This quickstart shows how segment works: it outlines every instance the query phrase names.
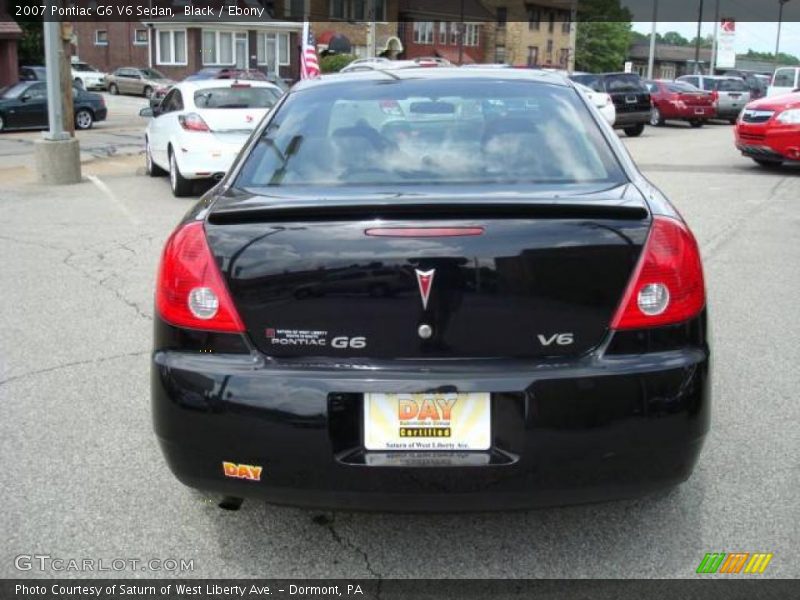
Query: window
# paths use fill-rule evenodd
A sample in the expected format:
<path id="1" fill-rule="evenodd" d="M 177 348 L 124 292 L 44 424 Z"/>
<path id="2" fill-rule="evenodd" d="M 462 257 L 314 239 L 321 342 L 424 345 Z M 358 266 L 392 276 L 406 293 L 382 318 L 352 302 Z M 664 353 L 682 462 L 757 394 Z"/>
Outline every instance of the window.
<path id="1" fill-rule="evenodd" d="M 540 29 L 541 13 L 539 9 L 532 5 L 526 5 L 526 8 L 528 20 L 528 29 L 532 31 L 537 31 Z"/>
<path id="2" fill-rule="evenodd" d="M 280 92 L 272 88 L 248 87 L 223 87 L 219 88 L 204 88 L 194 93 L 194 102 L 196 107 L 204 109 L 244 108 L 271 108 L 281 96 Z"/>
<path id="3" fill-rule="evenodd" d="M 386 22 L 386 0 L 330 0 L 329 9 L 330 17 L 334 19 L 347 20 L 353 20 L 357 21 L 362 20 Z M 374 7 L 374 14 L 370 13 Z"/>
<path id="4" fill-rule="evenodd" d="M 433 44 L 433 22 L 414 22 L 413 37 L 413 42 L 420 44 Z"/>
<path id="5" fill-rule="evenodd" d="M 162 114 L 175 111 L 183 110 L 183 104 L 181 92 L 177 89 L 172 89 L 166 96 L 160 105 Z"/>
<path id="6" fill-rule="evenodd" d="M 505 63 L 506 59 L 506 47 L 503 45 L 497 45 L 495 49 L 495 62 L 500 64 Z"/>
<path id="7" fill-rule="evenodd" d="M 257 61 L 259 65 L 266 65 L 268 72 L 277 73 L 280 66 L 286 66 L 290 64 L 289 51 L 289 34 L 284 32 L 276 33 L 259 33 L 257 37 Z"/>
<path id="8" fill-rule="evenodd" d="M 570 52 L 568 48 L 561 48 L 559 55 L 559 66 L 566 68 L 568 64 Z"/>
<path id="9" fill-rule="evenodd" d="M 479 25 L 474 23 L 465 24 L 464 44 L 467 46 L 478 46 L 479 40 Z"/>
<path id="10" fill-rule="evenodd" d="M 497 29 L 506 29 L 507 17 L 508 16 L 506 7 L 497 7 Z"/>
<path id="11" fill-rule="evenodd" d="M 108 46 L 108 34 L 107 30 L 95 30 L 95 45 L 100 46 Z"/>
<path id="12" fill-rule="evenodd" d="M 565 11 L 564 16 L 564 20 L 562 23 L 562 33 L 570 34 L 571 30 L 571 14 L 569 11 Z"/>
<path id="13" fill-rule="evenodd" d="M 186 30 L 160 30 L 156 39 L 157 43 L 157 47 L 156 51 L 157 57 L 157 63 L 163 65 L 187 65 Z"/>
<path id="14" fill-rule="evenodd" d="M 460 27 L 464 24 L 456 23 L 455 22 L 451 24 L 450 29 L 449 43 L 452 45 L 457 45 L 458 43 Z"/>
<path id="15" fill-rule="evenodd" d="M 538 53 L 539 55 L 539 50 L 538 46 L 528 46 L 527 66 L 534 66 L 538 65 L 538 59 L 539 61 Z"/>
<path id="16" fill-rule="evenodd" d="M 554 32 L 555 24 L 555 13 L 554 11 L 550 11 L 549 16 L 548 30 L 549 34 Z"/>
<path id="17" fill-rule="evenodd" d="M 26 90 L 25 94 L 29 100 L 43 99 L 47 97 L 47 93 L 46 84 L 42 83 L 38 83 L 31 86 Z"/>
<path id="18" fill-rule="evenodd" d="M 148 36 L 148 29 L 135 29 L 134 34 L 133 45 L 147 45 L 149 37 Z"/>
<path id="19" fill-rule="evenodd" d="M 778 87 L 794 87 L 795 70 L 790 68 L 785 68 L 783 69 L 778 69 L 775 73 L 774 77 L 773 86 Z"/>
<path id="20" fill-rule="evenodd" d="M 210 30 L 203 30 L 202 45 L 203 65 L 231 65 L 235 63 L 233 41 L 233 33 Z"/>
<path id="21" fill-rule="evenodd" d="M 553 53 L 554 45 L 553 40 L 549 40 L 547 41 L 546 50 L 546 60 L 548 64 L 551 64 L 553 59 Z"/>
<path id="22" fill-rule="evenodd" d="M 244 160 L 234 185 L 240 189 L 299 185 L 313 193 L 314 186 L 374 186 L 397 191 L 421 184 L 497 184 L 520 186 L 549 183 L 564 186 L 586 183 L 614 185 L 626 179 L 600 128 L 582 99 L 570 87 L 542 85 L 494 85 L 495 81 L 465 79 L 443 88 L 440 81 L 420 79 L 386 85 L 384 81 L 364 81 L 345 86 L 324 86 L 289 95 L 273 115 L 270 127 L 260 133 Z M 430 157 L 436 157 L 436 168 L 431 168 Z"/>
<path id="23" fill-rule="evenodd" d="M 447 44 L 448 34 L 448 23 L 444 21 L 439 23 L 439 36 L 438 40 L 439 44 L 443 45 Z"/>

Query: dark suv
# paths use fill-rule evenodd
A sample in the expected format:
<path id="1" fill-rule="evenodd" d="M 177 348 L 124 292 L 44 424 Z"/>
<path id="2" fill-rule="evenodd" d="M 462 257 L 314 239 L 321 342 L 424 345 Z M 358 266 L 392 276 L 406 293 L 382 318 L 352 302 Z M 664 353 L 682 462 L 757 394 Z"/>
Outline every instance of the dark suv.
<path id="1" fill-rule="evenodd" d="M 651 96 L 646 86 L 638 75 L 631 73 L 608 73 L 602 74 L 576 73 L 570 76 L 572 80 L 587 86 L 598 92 L 604 92 L 610 95 L 615 106 L 616 114 L 615 128 L 624 130 L 627 135 L 633 137 L 640 136 L 651 117 Z"/>

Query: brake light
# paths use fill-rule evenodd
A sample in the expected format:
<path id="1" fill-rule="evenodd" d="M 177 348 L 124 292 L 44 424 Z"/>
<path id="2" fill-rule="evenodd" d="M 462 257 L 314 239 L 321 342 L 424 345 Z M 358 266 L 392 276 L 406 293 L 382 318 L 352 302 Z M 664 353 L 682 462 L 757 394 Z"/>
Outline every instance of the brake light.
<path id="1" fill-rule="evenodd" d="M 176 230 L 167 242 L 162 256 L 157 279 L 156 308 L 161 317 L 170 324 L 180 327 L 221 332 L 240 333 L 245 330 L 207 243 L 202 222 L 192 222 Z"/>
<path id="2" fill-rule="evenodd" d="M 476 236 L 482 235 L 484 231 L 483 227 L 396 227 L 392 228 L 388 227 L 372 228 L 364 230 L 367 236 L 380 237 L 454 237 Z"/>
<path id="3" fill-rule="evenodd" d="M 718 105 L 719 95 L 718 91 L 715 90 L 711 92 L 711 100 L 713 105 Z"/>
<path id="4" fill-rule="evenodd" d="M 178 116 L 179 123 L 184 130 L 191 131 L 206 132 L 210 131 L 209 127 L 200 115 L 196 113 L 189 113 Z"/>
<path id="5" fill-rule="evenodd" d="M 656 327 L 685 321 L 697 316 L 705 305 L 705 289 L 699 250 L 695 239 L 684 223 L 672 218 L 656 216 L 638 264 L 611 324 L 612 329 L 636 329 Z"/>

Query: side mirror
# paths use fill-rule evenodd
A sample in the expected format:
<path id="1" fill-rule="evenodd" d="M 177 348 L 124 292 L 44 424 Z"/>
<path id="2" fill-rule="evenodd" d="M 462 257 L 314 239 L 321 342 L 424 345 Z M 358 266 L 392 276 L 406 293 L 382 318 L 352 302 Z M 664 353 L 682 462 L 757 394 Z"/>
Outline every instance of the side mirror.
<path id="1" fill-rule="evenodd" d="M 32 97 L 28 94 L 23 94 L 20 98 L 20 99 L 22 102 L 26 102 Z"/>
<path id="2" fill-rule="evenodd" d="M 144 107 L 146 108 L 142 108 L 139 112 L 139 116 L 142 117 L 146 117 L 148 118 L 156 116 L 155 114 L 155 110 L 154 109 L 149 107 Z"/>

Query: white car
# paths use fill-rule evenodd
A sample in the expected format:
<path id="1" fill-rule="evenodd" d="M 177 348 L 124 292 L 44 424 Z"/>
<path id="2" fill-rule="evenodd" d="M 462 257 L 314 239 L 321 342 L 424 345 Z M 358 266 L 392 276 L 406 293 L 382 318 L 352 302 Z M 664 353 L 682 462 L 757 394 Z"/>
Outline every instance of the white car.
<path id="1" fill-rule="evenodd" d="M 87 63 L 78 61 L 73 61 L 71 65 L 72 78 L 75 85 L 82 89 L 88 90 L 95 89 L 106 89 L 106 80 L 107 74 L 98 70 Z"/>
<path id="2" fill-rule="evenodd" d="M 608 123 L 613 126 L 616 119 L 616 108 L 610 95 L 606 93 L 596 91 L 580 83 L 573 82 L 576 88 L 586 95 L 590 102 L 597 108 Z"/>
<path id="3" fill-rule="evenodd" d="M 157 176 L 169 173 L 172 192 L 176 197 L 192 194 L 192 179 L 220 179 L 230 167 L 252 131 L 283 95 L 281 88 L 267 82 L 255 81 L 217 80 L 183 82 L 173 86 L 157 107 L 141 109 L 140 115 L 152 117 L 145 131 L 147 175 Z"/>
<path id="4" fill-rule="evenodd" d="M 768 88 L 767 95 L 768 97 L 781 95 L 791 93 L 800 88 L 800 67 L 784 67 L 776 70 L 773 76 L 771 84 Z"/>

